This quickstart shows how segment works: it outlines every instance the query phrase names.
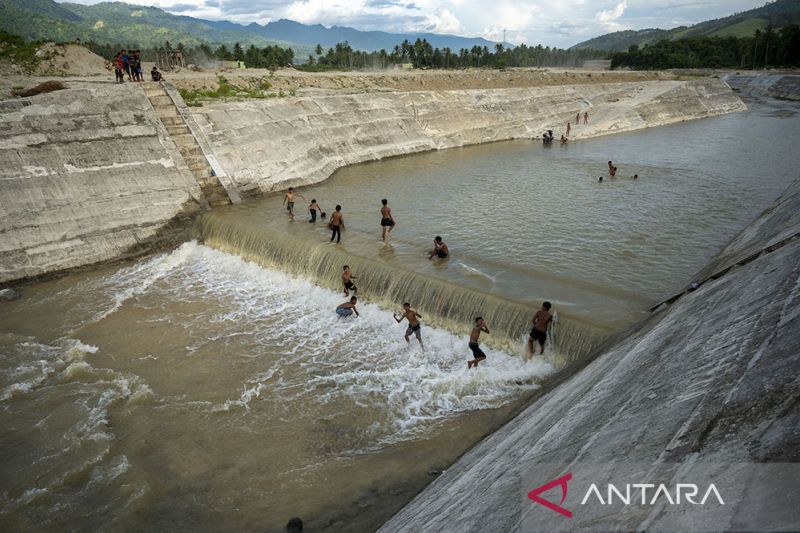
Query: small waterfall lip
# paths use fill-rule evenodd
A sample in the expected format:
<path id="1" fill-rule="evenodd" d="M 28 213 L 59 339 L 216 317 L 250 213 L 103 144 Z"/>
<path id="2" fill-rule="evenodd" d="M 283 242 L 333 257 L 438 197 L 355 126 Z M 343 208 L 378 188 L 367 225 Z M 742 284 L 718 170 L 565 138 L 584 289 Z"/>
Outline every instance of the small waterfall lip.
<path id="1" fill-rule="evenodd" d="M 272 229 L 267 225 L 230 218 L 219 212 L 209 212 L 196 219 L 194 230 L 196 239 L 208 246 L 243 258 L 265 267 L 276 268 L 290 274 L 309 279 L 318 285 L 336 290 L 342 290 L 340 278 L 342 265 L 348 264 L 357 275 L 358 295 L 386 309 L 397 309 L 407 300 L 424 315 L 426 322 L 459 335 L 466 335 L 477 315 L 485 317 L 492 333 L 481 338 L 481 343 L 525 357 L 531 318 L 536 311 L 535 307 L 511 298 L 497 296 L 476 288 L 462 286 L 444 279 L 375 258 L 366 257 L 322 242 L 299 241 L 297 237 Z M 548 343 L 556 351 L 556 367 L 563 367 L 589 353 L 612 333 L 611 328 L 594 325 L 585 320 L 562 311 Z M 471 267 L 470 273 L 478 277 L 482 271 Z M 483 276 L 491 285 L 495 280 L 492 275 Z M 551 299 L 556 308 L 560 302 Z"/>

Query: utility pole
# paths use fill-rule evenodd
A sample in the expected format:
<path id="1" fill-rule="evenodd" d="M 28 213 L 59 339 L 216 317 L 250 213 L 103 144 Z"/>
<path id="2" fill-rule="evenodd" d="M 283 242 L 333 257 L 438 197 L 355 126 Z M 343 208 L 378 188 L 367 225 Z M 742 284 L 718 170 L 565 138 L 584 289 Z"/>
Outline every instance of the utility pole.
<path id="1" fill-rule="evenodd" d="M 503 42 L 502 43 L 505 48 L 506 38 L 506 29 L 504 28 L 503 38 Z"/>

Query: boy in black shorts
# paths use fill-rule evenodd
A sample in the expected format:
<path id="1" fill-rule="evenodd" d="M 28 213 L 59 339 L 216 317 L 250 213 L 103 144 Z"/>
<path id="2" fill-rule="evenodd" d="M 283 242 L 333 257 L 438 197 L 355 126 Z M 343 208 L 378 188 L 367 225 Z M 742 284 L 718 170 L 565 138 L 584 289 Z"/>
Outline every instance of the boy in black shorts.
<path id="1" fill-rule="evenodd" d="M 478 366 L 479 362 L 484 361 L 486 357 L 485 353 L 480 349 L 478 341 L 481 332 L 490 333 L 482 317 L 477 317 L 475 320 L 475 325 L 472 329 L 470 334 L 469 347 L 473 354 L 474 359 L 472 361 L 468 361 L 468 369 Z"/>
<path id="2" fill-rule="evenodd" d="M 534 342 L 538 342 L 540 346 L 540 356 L 544 351 L 544 347 L 547 337 L 548 326 L 552 323 L 553 318 L 550 312 L 551 306 L 550 302 L 545 301 L 532 319 L 532 329 L 529 336 L 528 343 L 528 359 L 532 358 L 535 351 L 534 346 Z"/>
<path id="3" fill-rule="evenodd" d="M 357 288 L 354 284 L 352 280 L 357 278 L 352 275 L 349 265 L 343 265 L 343 272 L 341 277 L 344 289 L 344 295 L 349 297 L 349 291 L 357 292 Z"/>

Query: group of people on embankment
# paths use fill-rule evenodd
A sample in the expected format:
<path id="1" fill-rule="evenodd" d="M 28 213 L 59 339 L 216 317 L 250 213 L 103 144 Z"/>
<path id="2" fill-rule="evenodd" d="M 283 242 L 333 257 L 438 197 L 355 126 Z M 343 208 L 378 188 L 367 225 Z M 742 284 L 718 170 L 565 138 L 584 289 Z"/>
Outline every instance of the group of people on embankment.
<path id="1" fill-rule="evenodd" d="M 566 125 L 565 133 L 561 134 L 560 141 L 563 145 L 568 142 L 572 129 L 572 125 L 569 120 Z M 553 130 L 547 130 L 542 136 L 542 140 L 544 144 L 549 144 L 553 142 L 554 138 Z M 589 118 L 588 111 L 583 112 L 583 124 L 587 126 Z M 581 114 L 579 110 L 575 117 L 575 126 L 580 125 Z"/>
<path id="2" fill-rule="evenodd" d="M 116 84 L 124 83 L 126 74 L 129 81 L 144 82 L 144 77 L 140 50 L 131 50 L 129 54 L 127 50 L 122 49 L 114 56 L 113 61 L 115 72 Z M 162 75 L 155 64 L 151 71 L 151 81 L 157 82 L 162 80 Z"/>

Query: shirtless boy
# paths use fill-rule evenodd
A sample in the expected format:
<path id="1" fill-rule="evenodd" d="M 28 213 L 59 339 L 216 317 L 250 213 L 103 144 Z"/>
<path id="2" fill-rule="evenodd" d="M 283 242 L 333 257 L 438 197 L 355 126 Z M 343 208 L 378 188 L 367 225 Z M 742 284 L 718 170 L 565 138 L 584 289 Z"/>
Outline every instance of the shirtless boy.
<path id="1" fill-rule="evenodd" d="M 421 325 L 418 319 L 422 319 L 422 316 L 412 309 L 409 303 L 404 303 L 403 306 L 404 310 L 402 315 L 398 318 L 393 312 L 393 316 L 397 323 L 401 323 L 404 318 L 407 319 L 409 324 L 405 333 L 405 340 L 410 343 L 410 337 L 412 333 L 415 334 L 424 352 L 424 346 L 421 337 Z"/>
<path id="2" fill-rule="evenodd" d="M 475 320 L 475 325 L 471 331 L 468 345 L 473 354 L 474 358 L 472 361 L 468 361 L 468 369 L 478 366 L 479 362 L 484 361 L 486 357 L 485 353 L 480 348 L 478 342 L 481 332 L 490 333 L 482 317 L 477 317 Z"/>
<path id="3" fill-rule="evenodd" d="M 317 210 L 321 214 L 323 213 L 321 208 L 317 203 L 316 199 L 312 199 L 310 204 L 308 208 L 311 218 L 309 221 L 311 223 L 315 223 L 317 218 Z"/>
<path id="4" fill-rule="evenodd" d="M 434 239 L 434 249 L 430 252 L 428 257 L 431 259 L 435 256 L 442 259 L 447 257 L 449 253 L 449 249 L 447 245 L 443 241 L 441 236 L 436 236 Z"/>
<path id="5" fill-rule="evenodd" d="M 382 203 L 381 212 L 382 240 L 385 241 L 388 233 L 389 235 L 396 223 L 392 216 L 391 209 L 388 205 L 388 199 L 384 199 L 380 202 Z"/>
<path id="6" fill-rule="evenodd" d="M 293 218 L 294 216 L 293 210 L 295 197 L 303 198 L 303 196 L 294 192 L 293 187 L 289 187 L 285 195 L 283 202 L 286 206 L 288 212 Z"/>
<path id="7" fill-rule="evenodd" d="M 352 275 L 349 265 L 343 265 L 343 272 L 341 277 L 344 289 L 344 295 L 349 297 L 349 291 L 351 290 L 355 293 L 357 292 L 357 288 L 354 284 L 352 280 L 357 278 Z"/>
<path id="8" fill-rule="evenodd" d="M 540 346 L 540 356 L 544 351 L 544 347 L 546 340 L 548 327 L 552 322 L 553 317 L 549 310 L 552 308 L 550 302 L 545 301 L 532 319 L 532 329 L 529 335 L 528 344 L 528 359 L 532 358 L 535 351 L 534 346 L 534 342 L 538 342 Z"/>
<path id="9" fill-rule="evenodd" d="M 343 303 L 336 307 L 336 312 L 339 317 L 344 318 L 350 316 L 355 313 L 356 317 L 360 316 L 356 308 L 357 298 L 356 296 L 351 297 L 349 302 Z"/>
<path id="10" fill-rule="evenodd" d="M 332 231 L 330 242 L 333 242 L 334 238 L 336 238 L 339 244 L 341 237 L 341 231 L 344 227 L 343 216 L 341 212 L 341 206 L 336 204 L 335 208 L 335 212 L 331 216 L 329 226 Z"/>

